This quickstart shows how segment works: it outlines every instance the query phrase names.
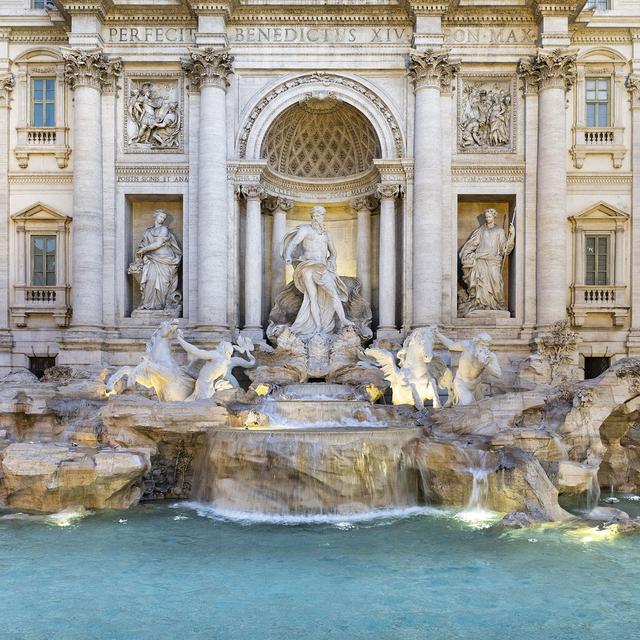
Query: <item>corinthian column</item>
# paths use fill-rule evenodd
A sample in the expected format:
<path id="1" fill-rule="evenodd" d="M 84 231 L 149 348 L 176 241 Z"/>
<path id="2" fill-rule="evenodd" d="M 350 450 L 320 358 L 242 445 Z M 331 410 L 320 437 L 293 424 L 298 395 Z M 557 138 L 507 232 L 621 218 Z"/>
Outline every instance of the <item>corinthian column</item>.
<path id="1" fill-rule="evenodd" d="M 206 48 L 190 50 L 190 58 L 183 60 L 182 65 L 190 80 L 192 88 L 200 88 L 198 182 L 197 255 L 198 325 L 220 329 L 228 329 L 228 236 L 229 218 L 227 188 L 227 173 L 226 92 L 234 58 L 225 50 Z"/>
<path id="2" fill-rule="evenodd" d="M 261 322 L 262 310 L 262 280 L 263 268 L 261 203 L 266 194 L 260 185 L 249 184 L 240 186 L 238 190 L 238 196 L 246 199 L 245 249 L 244 260 L 244 310 L 245 320 L 243 333 L 250 337 L 258 339 L 262 338 L 262 326 Z"/>
<path id="3" fill-rule="evenodd" d="M 442 249 L 443 241 L 442 224 L 443 216 L 442 169 L 441 110 L 441 91 L 450 85 L 458 70 L 458 65 L 451 63 L 447 52 L 430 50 L 425 52 L 411 52 L 409 62 L 409 73 L 415 84 L 414 159 L 414 191 L 412 242 L 412 326 L 423 326 L 440 322 L 442 311 Z"/>
<path id="4" fill-rule="evenodd" d="M 372 251 L 371 238 L 371 211 L 376 208 L 376 203 L 372 198 L 364 197 L 352 199 L 351 206 L 356 212 L 357 218 L 357 268 L 356 273 L 361 285 L 361 293 L 367 302 L 371 304 L 371 255 Z"/>
<path id="5" fill-rule="evenodd" d="M 281 255 L 282 247 L 282 242 L 286 233 L 286 222 L 287 212 L 292 208 L 294 204 L 292 200 L 278 197 L 279 198 L 270 198 L 267 204 L 267 208 L 272 212 L 273 221 L 272 228 L 271 265 L 271 306 L 275 305 L 275 299 L 285 286 L 286 280 L 286 265 Z"/>
<path id="6" fill-rule="evenodd" d="M 626 79 L 626 86 L 630 93 L 632 112 L 632 139 L 631 146 L 632 178 L 632 213 L 631 236 L 631 273 L 635 275 L 631 279 L 631 329 L 629 337 L 629 347 L 630 355 L 637 355 L 640 351 L 640 217 L 640 73 L 633 73 Z"/>
<path id="7" fill-rule="evenodd" d="M 0 257 L 0 350 L 4 339 L 2 333 L 8 330 L 8 318 L 10 293 L 9 289 L 8 236 L 9 206 L 8 175 L 9 141 L 9 114 L 11 94 L 15 84 L 15 80 L 12 74 L 0 75 Z"/>
<path id="8" fill-rule="evenodd" d="M 399 184 L 377 184 L 376 195 L 380 200 L 380 225 L 379 236 L 380 240 L 379 255 L 378 297 L 379 317 L 378 337 L 383 337 L 395 334 L 396 330 L 396 241 L 395 199 L 402 193 Z"/>
<path id="9" fill-rule="evenodd" d="M 567 251 L 567 193 L 566 184 L 567 176 L 566 121 L 565 104 L 566 92 L 573 84 L 576 72 L 575 55 L 567 55 L 558 50 L 549 53 L 541 51 L 534 57 L 520 62 L 519 69 L 526 90 L 538 89 L 538 142 L 536 208 L 536 313 L 538 327 L 545 327 L 566 317 L 568 284 L 566 271 Z"/>
<path id="10" fill-rule="evenodd" d="M 102 294 L 103 288 L 103 219 L 102 114 L 101 95 L 103 86 L 113 82 L 113 78 L 121 73 L 120 59 L 110 59 L 100 49 L 90 51 L 75 49 L 63 52 L 65 63 L 65 78 L 74 92 L 73 205 L 72 240 L 72 325 L 79 328 L 101 326 L 103 322 Z"/>

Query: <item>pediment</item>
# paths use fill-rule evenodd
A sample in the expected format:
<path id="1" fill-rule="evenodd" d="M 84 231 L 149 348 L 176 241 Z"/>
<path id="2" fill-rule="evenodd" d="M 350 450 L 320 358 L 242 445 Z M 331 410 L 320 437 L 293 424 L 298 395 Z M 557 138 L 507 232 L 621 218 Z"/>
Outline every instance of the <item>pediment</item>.
<path id="1" fill-rule="evenodd" d="M 624 211 L 614 206 L 603 201 L 601 201 L 586 210 L 569 218 L 576 223 L 582 223 L 595 220 L 612 222 L 617 221 L 629 221 L 630 215 Z"/>
<path id="2" fill-rule="evenodd" d="M 38 202 L 16 213 L 11 216 L 12 220 L 17 221 L 44 221 L 69 222 L 72 218 L 53 208 L 48 206 L 41 202 Z"/>

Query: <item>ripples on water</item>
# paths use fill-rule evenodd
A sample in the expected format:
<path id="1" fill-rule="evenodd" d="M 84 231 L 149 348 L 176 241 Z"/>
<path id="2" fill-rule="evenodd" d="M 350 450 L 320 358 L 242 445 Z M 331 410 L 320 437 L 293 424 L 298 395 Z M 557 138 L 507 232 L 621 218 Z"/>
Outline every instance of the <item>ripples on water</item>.
<path id="1" fill-rule="evenodd" d="M 640 578 L 640 536 L 594 537 L 595 528 L 577 524 L 511 531 L 498 527 L 476 529 L 454 512 L 422 507 L 346 516 L 272 517 L 216 510 L 206 504 L 184 503 L 171 506 L 152 505 L 125 512 L 68 513 L 59 517 L 0 515 L 0 639 L 5 640 L 161 640 L 165 638 L 232 640 L 310 640 L 409 639 L 610 640 L 639 638 L 637 588 Z M 620 496 L 619 508 L 639 503 Z"/>

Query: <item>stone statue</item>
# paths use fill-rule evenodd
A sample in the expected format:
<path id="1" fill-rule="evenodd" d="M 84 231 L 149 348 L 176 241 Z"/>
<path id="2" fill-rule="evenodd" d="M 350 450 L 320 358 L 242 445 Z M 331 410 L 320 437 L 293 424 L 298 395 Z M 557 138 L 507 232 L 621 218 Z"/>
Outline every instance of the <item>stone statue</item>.
<path id="1" fill-rule="evenodd" d="M 448 350 L 462 352 L 452 387 L 449 403 L 453 405 L 469 405 L 485 397 L 482 390 L 482 377 L 485 372 L 496 377 L 500 377 L 502 372 L 496 356 L 489 348 L 492 342 L 491 336 L 486 333 L 481 333 L 469 340 L 454 341 L 445 336 L 440 331 L 435 330 L 435 335 Z"/>
<path id="2" fill-rule="evenodd" d="M 127 376 L 127 388 L 131 389 L 137 383 L 146 388 L 153 388 L 160 401 L 165 402 L 184 401 L 192 392 L 196 381 L 175 360 L 171 351 L 171 340 L 175 337 L 178 326 L 176 320 L 162 322 L 158 329 L 154 332 L 146 347 L 146 352 L 141 362 L 136 367 L 126 366 L 122 367 L 112 375 L 106 383 L 107 395 L 117 394 L 119 390 L 118 383 Z"/>
<path id="3" fill-rule="evenodd" d="M 322 206 L 314 206 L 311 212 L 312 223 L 308 225 L 301 225 L 284 237 L 282 255 L 286 264 L 294 264 L 293 280 L 297 289 L 305 296 L 290 331 L 302 338 L 309 338 L 318 333 L 333 333 L 336 323 L 336 316 L 340 326 L 350 326 L 354 324 L 346 318 L 343 304 L 348 300 L 348 290 L 336 272 L 336 251 L 331 237 L 326 230 L 324 219 L 326 211 Z"/>
<path id="4" fill-rule="evenodd" d="M 177 341 L 193 360 L 200 360 L 205 361 L 199 371 L 193 392 L 185 401 L 191 401 L 211 398 L 216 391 L 241 387 L 232 372 L 235 367 L 242 367 L 246 368 L 254 366 L 256 362 L 251 353 L 255 347 L 250 339 L 239 337 L 237 346 L 223 339 L 213 350 L 206 350 L 196 347 L 185 340 L 182 331 L 177 330 Z M 234 350 L 247 355 L 248 359 L 233 357 Z"/>
<path id="5" fill-rule="evenodd" d="M 366 356 L 376 362 L 383 372 L 385 378 L 390 384 L 392 391 L 392 401 L 394 405 L 407 404 L 422 410 L 425 401 L 432 400 L 434 408 L 441 408 L 441 404 L 438 393 L 438 387 L 448 390 L 450 404 L 452 396 L 453 375 L 441 358 L 434 355 L 434 345 L 436 333 L 435 327 L 415 329 L 405 340 L 402 348 L 398 353 L 398 367 L 395 356 L 389 351 L 371 347 L 364 352 Z"/>
<path id="6" fill-rule="evenodd" d="M 269 337 L 277 336 L 286 326 L 294 334 L 307 343 L 314 335 L 338 333 L 342 328 L 353 327 L 362 337 L 371 337 L 369 326 L 371 314 L 367 304 L 359 294 L 360 284 L 353 278 L 351 283 L 336 273 L 336 251 L 331 237 L 326 229 L 324 220 L 326 211 L 321 205 L 312 208 L 312 223 L 301 225 L 284 237 L 282 245 L 282 257 L 285 262 L 294 266 L 293 282 L 282 291 L 270 316 L 271 324 L 268 330 Z M 295 317 L 290 321 L 295 309 Z"/>
<path id="7" fill-rule="evenodd" d="M 146 230 L 136 252 L 135 260 L 129 266 L 128 273 L 134 275 L 139 282 L 141 297 L 140 310 L 159 310 L 179 314 L 182 296 L 178 290 L 178 269 L 182 256 L 182 251 L 175 236 L 165 224 L 167 213 L 161 209 L 156 209 L 154 213 L 154 225 Z"/>
<path id="8" fill-rule="evenodd" d="M 474 231 L 462 247 L 459 253 L 462 269 L 462 275 L 466 288 L 466 300 L 461 300 L 459 306 L 460 311 L 464 317 L 475 310 L 506 310 L 502 272 L 506 258 L 513 251 L 515 239 L 515 230 L 513 224 L 510 224 L 508 238 L 501 227 L 496 225 L 497 210 L 489 208 L 484 213 L 485 222 Z"/>
<path id="9" fill-rule="evenodd" d="M 174 148 L 180 145 L 181 120 L 176 97 L 177 87 L 166 83 L 156 86 L 149 82 L 145 82 L 140 85 L 132 85 L 127 109 L 130 132 L 128 140 L 129 144 L 155 148 Z"/>
<path id="10" fill-rule="evenodd" d="M 240 386 L 233 374 L 233 369 L 237 367 L 249 368 L 254 366 L 256 362 L 252 355 L 254 346 L 251 340 L 240 337 L 236 344 L 223 340 L 212 350 L 199 349 L 185 340 L 182 331 L 178 329 L 178 320 L 163 321 L 147 343 L 145 355 L 139 365 L 121 367 L 108 380 L 106 384 L 107 395 L 113 395 L 122 391 L 120 381 L 126 377 L 127 383 L 126 388 L 131 389 L 137 383 L 144 387 L 153 389 L 161 402 L 176 402 L 209 399 L 219 390 L 236 388 Z M 179 365 L 174 359 L 171 349 L 172 338 L 176 338 L 189 357 L 189 363 L 185 366 Z M 246 355 L 246 358 L 233 357 L 234 351 Z"/>

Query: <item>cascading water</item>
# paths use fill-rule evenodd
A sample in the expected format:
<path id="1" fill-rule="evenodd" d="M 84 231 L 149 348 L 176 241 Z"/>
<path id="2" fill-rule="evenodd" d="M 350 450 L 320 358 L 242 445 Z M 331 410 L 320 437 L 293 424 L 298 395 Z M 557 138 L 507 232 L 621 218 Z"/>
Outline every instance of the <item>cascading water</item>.
<path id="1" fill-rule="evenodd" d="M 490 459 L 489 452 L 479 449 L 470 449 L 464 451 L 466 457 L 468 461 L 468 470 L 472 477 L 472 484 L 469 499 L 466 506 L 463 511 L 459 513 L 459 518 L 465 521 L 478 523 L 487 521 L 495 518 L 495 513 L 489 507 L 489 475 L 495 470 L 489 465 Z"/>
<path id="2" fill-rule="evenodd" d="M 229 428 L 208 432 L 208 450 L 196 475 L 195 498 L 222 512 L 277 515 L 352 514 L 381 509 L 413 507 L 419 503 L 420 492 L 417 472 L 408 454 L 420 432 L 419 428 L 400 425 L 388 420 L 385 407 L 373 407 L 365 401 L 339 399 L 329 400 L 280 399 L 238 409 L 238 419 Z M 247 424 L 245 418 L 248 413 L 265 415 L 267 419 L 262 425 Z M 339 414 L 347 417 L 336 422 Z"/>

